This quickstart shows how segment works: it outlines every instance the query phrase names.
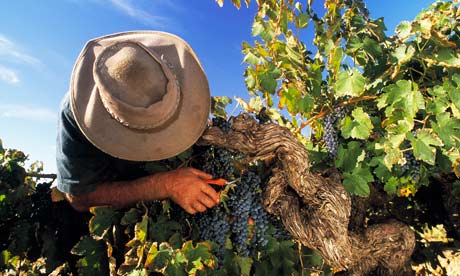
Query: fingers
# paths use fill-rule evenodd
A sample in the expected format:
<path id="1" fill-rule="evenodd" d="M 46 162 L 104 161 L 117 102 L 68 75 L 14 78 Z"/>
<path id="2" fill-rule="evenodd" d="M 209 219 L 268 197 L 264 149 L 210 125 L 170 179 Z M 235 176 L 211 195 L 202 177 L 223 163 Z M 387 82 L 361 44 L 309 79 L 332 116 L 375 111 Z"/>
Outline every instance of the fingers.
<path id="1" fill-rule="evenodd" d="M 208 208 L 210 208 L 214 207 L 217 203 L 214 198 L 209 197 L 207 194 L 204 194 L 203 196 L 199 198 L 199 201 Z"/>
<path id="2" fill-rule="evenodd" d="M 198 201 L 192 204 L 192 208 L 197 212 L 203 212 L 207 210 L 206 206 L 201 203 L 201 202 Z"/>
<path id="3" fill-rule="evenodd" d="M 202 179 L 212 179 L 212 175 L 206 173 L 200 170 L 193 168 L 189 168 L 192 173 L 197 176 L 201 178 Z"/>
<path id="4" fill-rule="evenodd" d="M 185 207 L 182 208 L 188 213 L 193 215 L 197 212 L 196 211 L 193 207 L 189 206 Z"/>
<path id="5" fill-rule="evenodd" d="M 217 178 L 219 179 L 212 179 L 206 180 L 206 183 L 220 186 L 225 186 L 227 184 L 227 180 L 226 180 L 222 178 Z"/>
<path id="6" fill-rule="evenodd" d="M 201 191 L 204 193 L 214 201 L 216 205 L 219 201 L 219 195 L 210 185 L 206 184 L 201 186 Z"/>

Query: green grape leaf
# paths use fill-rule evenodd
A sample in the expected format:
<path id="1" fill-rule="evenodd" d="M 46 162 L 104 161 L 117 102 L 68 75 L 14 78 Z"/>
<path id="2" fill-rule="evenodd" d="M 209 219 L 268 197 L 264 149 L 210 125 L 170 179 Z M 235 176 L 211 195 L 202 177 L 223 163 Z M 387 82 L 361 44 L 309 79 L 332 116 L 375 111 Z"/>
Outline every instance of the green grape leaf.
<path id="1" fill-rule="evenodd" d="M 168 264 L 167 266 L 164 274 L 168 276 L 178 276 L 195 275 L 186 273 L 185 267 L 187 262 L 187 261 L 181 251 L 175 253 L 172 259 Z"/>
<path id="2" fill-rule="evenodd" d="M 344 121 L 342 125 L 342 134 L 344 138 L 353 138 L 366 140 L 369 136 L 373 128 L 373 125 L 369 116 L 360 106 L 352 111 L 353 121 L 349 116 L 345 117 Z"/>
<path id="3" fill-rule="evenodd" d="M 151 222 L 151 218 L 147 215 L 149 214 L 147 212 L 146 214 L 142 216 L 142 220 L 139 222 L 135 224 L 134 231 L 134 238 L 127 243 L 126 246 L 128 247 L 132 247 L 139 243 L 143 244 L 146 240 L 148 232 L 148 227 Z"/>
<path id="4" fill-rule="evenodd" d="M 103 238 L 111 228 L 112 224 L 113 224 L 116 213 L 111 207 L 90 207 L 90 211 L 93 215 L 89 222 L 89 230 L 92 235 L 98 239 Z"/>
<path id="5" fill-rule="evenodd" d="M 307 13 L 300 13 L 296 18 L 297 22 L 297 26 L 300 28 L 305 28 L 309 25 L 308 24 L 310 17 Z"/>
<path id="6" fill-rule="evenodd" d="M 299 110 L 304 116 L 311 113 L 311 112 L 314 107 L 314 98 L 309 95 L 306 95 L 299 99 L 298 100 L 298 108 Z"/>
<path id="7" fill-rule="evenodd" d="M 413 148 L 413 152 L 416 159 L 421 160 L 431 165 L 435 165 L 436 148 L 432 146 L 442 146 L 443 144 L 440 138 L 430 129 L 419 129 L 416 133 L 416 137 L 411 139 L 411 143 Z"/>
<path id="8" fill-rule="evenodd" d="M 241 7 L 241 0 L 231 0 L 234 6 L 238 9 L 242 8 Z"/>
<path id="9" fill-rule="evenodd" d="M 283 89 L 283 93 L 280 96 L 280 100 L 279 105 L 282 106 L 286 106 L 287 109 L 290 114 L 295 114 L 298 112 L 299 98 L 301 97 L 300 93 L 295 86 L 291 85 L 289 85 L 287 89 Z"/>
<path id="10" fill-rule="evenodd" d="M 380 181 L 384 182 L 388 179 L 391 178 L 391 173 L 387 167 L 384 162 L 384 157 L 382 156 L 377 156 L 379 157 L 374 157 L 369 164 L 369 166 L 374 167 L 373 173 L 375 174 Z"/>
<path id="11" fill-rule="evenodd" d="M 188 261 L 189 264 L 188 269 L 188 274 L 193 274 L 197 272 L 205 269 L 205 267 L 212 267 L 214 263 L 213 257 L 211 251 L 211 245 L 206 242 L 197 243 L 194 247 L 192 241 L 188 241 L 184 243 L 184 244 L 181 250 Z M 189 266 L 192 264 L 192 267 Z"/>
<path id="12" fill-rule="evenodd" d="M 267 92 L 271 94 L 274 94 L 276 90 L 276 88 L 278 84 L 272 73 L 267 72 L 259 76 L 260 86 L 261 90 L 265 92 Z"/>
<path id="13" fill-rule="evenodd" d="M 253 74 L 248 74 L 248 75 L 245 79 L 245 81 L 247 88 L 251 90 L 255 88 L 256 84 L 256 79 Z"/>
<path id="14" fill-rule="evenodd" d="M 403 44 L 395 49 L 393 53 L 391 54 L 396 60 L 399 65 L 401 65 L 410 61 L 415 53 L 415 48 L 411 45 L 410 44 L 408 48 L 406 44 Z"/>
<path id="15" fill-rule="evenodd" d="M 361 160 L 365 153 L 363 149 L 361 147 L 361 143 L 356 141 L 352 141 L 347 144 L 347 148 L 344 148 L 342 144 L 339 145 L 338 154 L 338 156 L 336 162 L 336 167 L 341 169 L 345 172 L 349 172 L 353 171 L 356 167 L 359 159 L 360 160 Z"/>
<path id="16" fill-rule="evenodd" d="M 362 46 L 365 51 L 372 56 L 376 58 L 382 55 L 382 49 L 378 42 L 371 38 L 367 37 L 365 37 L 363 41 L 363 45 Z"/>
<path id="17" fill-rule="evenodd" d="M 363 94 L 366 82 L 366 80 L 357 69 L 353 69 L 351 72 L 345 71 L 341 71 L 338 76 L 337 80 L 334 86 L 335 92 L 335 97 L 337 98 L 347 96 L 357 97 Z"/>
<path id="18" fill-rule="evenodd" d="M 259 62 L 259 58 L 251 52 L 250 52 L 246 54 L 243 60 L 243 62 L 245 62 L 251 65 L 255 65 L 254 66 L 258 64 Z"/>
<path id="19" fill-rule="evenodd" d="M 335 71 L 333 72 L 337 72 L 339 71 L 343 56 L 343 49 L 340 47 L 334 47 L 330 54 L 330 56 L 328 60 L 331 70 Z"/>
<path id="20" fill-rule="evenodd" d="M 440 97 L 434 97 L 431 99 L 427 99 L 426 108 L 427 113 L 441 114 L 445 112 L 449 106 L 450 102 L 448 101 L 447 97 L 443 96 L 438 96 Z"/>
<path id="21" fill-rule="evenodd" d="M 405 140 L 405 134 L 393 134 L 387 138 L 383 143 L 384 144 L 378 143 L 375 144 L 375 149 L 378 150 L 383 149 L 385 153 L 384 159 L 383 160 L 386 167 L 387 167 L 390 171 L 394 164 L 401 163 L 403 159 L 403 154 L 400 148 L 401 143 Z"/>
<path id="22" fill-rule="evenodd" d="M 2 250 L 0 256 L 0 267 L 6 267 L 4 266 L 8 265 L 9 261 L 11 257 L 11 253 L 7 250 Z"/>
<path id="23" fill-rule="evenodd" d="M 398 190 L 399 183 L 398 178 L 397 178 L 393 176 L 386 182 L 384 186 L 384 190 L 389 194 L 396 194 Z"/>
<path id="24" fill-rule="evenodd" d="M 142 214 L 140 210 L 137 208 L 132 208 L 128 211 L 127 211 L 121 219 L 120 224 L 123 225 L 130 225 L 135 223 L 138 222 Z"/>
<path id="25" fill-rule="evenodd" d="M 443 112 L 445 113 L 440 113 L 436 115 L 436 123 L 432 123 L 434 131 L 438 134 L 442 141 L 447 147 L 458 146 L 460 141 L 460 119 L 452 118 L 448 112 Z"/>
<path id="26" fill-rule="evenodd" d="M 370 168 L 358 166 L 351 172 L 345 172 L 343 175 L 344 179 L 343 180 L 343 184 L 345 188 L 350 194 L 365 197 L 369 196 L 370 190 L 368 183 L 374 179 L 369 169 Z"/>
<path id="27" fill-rule="evenodd" d="M 149 224 L 148 233 L 149 233 L 149 237 L 154 240 L 159 242 L 163 242 L 168 240 L 172 235 L 181 229 L 181 227 L 179 223 L 173 220 L 170 220 L 167 216 L 163 215 L 159 215 L 156 222 L 153 222 Z"/>
<path id="28" fill-rule="evenodd" d="M 436 56 L 436 58 L 440 65 L 449 67 L 460 68 L 460 59 L 459 54 L 455 52 L 454 53 L 452 49 L 445 48 L 440 50 Z"/>
<path id="29" fill-rule="evenodd" d="M 251 97 L 248 104 L 249 108 L 255 111 L 260 111 L 262 109 L 263 105 L 262 100 L 260 96 L 255 96 L 257 97 Z"/>
<path id="30" fill-rule="evenodd" d="M 108 259 L 106 254 L 107 250 L 105 242 L 101 240 L 96 240 L 88 236 L 85 236 L 72 248 L 71 253 L 83 257 L 78 260 L 76 265 L 78 269 L 80 275 L 107 275 L 108 271 Z"/>
<path id="31" fill-rule="evenodd" d="M 156 269 L 157 270 L 161 270 L 165 268 L 168 264 L 172 257 L 173 252 L 172 248 L 168 247 L 163 244 L 159 249 L 158 247 L 158 243 L 154 242 L 150 247 L 146 255 L 145 264 L 144 262 L 144 267 L 150 270 L 151 271 Z"/>
<path id="32" fill-rule="evenodd" d="M 452 80 L 456 83 L 456 87 L 453 87 L 453 85 L 450 86 L 447 91 L 450 99 L 454 106 L 458 108 L 456 109 L 460 109 L 460 76 L 459 74 L 455 74 L 452 78 Z"/>
<path id="33" fill-rule="evenodd" d="M 211 97 L 211 113 L 215 116 L 223 118 L 226 118 L 227 114 L 226 109 L 227 105 L 232 103 L 232 99 L 230 97 L 224 96 L 222 97 Z M 159 163 L 157 162 L 150 162 L 147 164 L 155 163 Z"/>
<path id="34" fill-rule="evenodd" d="M 238 265 L 240 269 L 241 273 L 242 276 L 249 276 L 250 274 L 251 269 L 253 260 L 249 257 L 246 257 L 236 256 L 235 260 Z"/>
<path id="35" fill-rule="evenodd" d="M 383 89 L 385 93 L 382 94 L 377 100 L 377 107 L 380 109 L 386 107 L 385 112 L 387 118 L 382 124 L 392 128 L 402 130 L 404 126 L 405 133 L 406 132 L 413 128 L 414 118 L 419 110 L 425 108 L 425 102 L 423 97 L 416 84 L 406 80 L 400 80 L 393 84 L 389 85 Z M 399 131 L 396 133 L 404 133 L 403 131 Z"/>
<path id="36" fill-rule="evenodd" d="M 396 28 L 396 33 L 399 39 L 403 41 L 410 37 L 412 29 L 411 24 L 409 21 L 401 21 L 397 27 Z"/>
<path id="37" fill-rule="evenodd" d="M 253 23 L 252 30 L 252 36 L 255 37 L 261 34 L 264 30 L 264 26 L 260 21 L 256 21 Z"/>

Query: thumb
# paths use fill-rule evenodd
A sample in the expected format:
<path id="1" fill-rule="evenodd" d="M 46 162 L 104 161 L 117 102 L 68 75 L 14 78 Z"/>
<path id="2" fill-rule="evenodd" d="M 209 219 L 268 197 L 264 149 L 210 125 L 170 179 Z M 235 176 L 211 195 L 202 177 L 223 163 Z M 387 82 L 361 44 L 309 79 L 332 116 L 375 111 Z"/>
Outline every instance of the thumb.
<path id="1" fill-rule="evenodd" d="M 190 168 L 192 173 L 201 178 L 202 179 L 211 179 L 213 178 L 212 175 L 211 175 L 200 170 L 194 168 Z"/>

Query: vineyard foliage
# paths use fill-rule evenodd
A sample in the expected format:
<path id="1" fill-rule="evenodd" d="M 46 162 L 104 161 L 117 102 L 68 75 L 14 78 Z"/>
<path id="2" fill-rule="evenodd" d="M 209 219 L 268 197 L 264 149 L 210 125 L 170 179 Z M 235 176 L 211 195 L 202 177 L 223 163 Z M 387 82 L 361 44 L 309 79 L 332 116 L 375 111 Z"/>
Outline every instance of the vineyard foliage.
<path id="1" fill-rule="evenodd" d="M 343 184 L 350 193 L 359 196 L 369 196 L 369 182 L 379 182 L 388 193 L 404 196 L 414 195 L 422 185 L 428 185 L 432 177 L 453 173 L 460 178 L 460 57 L 458 49 L 460 41 L 460 11 L 457 3 L 448 1 L 436 2 L 418 15 L 413 22 L 404 21 L 399 24 L 393 36 L 387 36 L 383 18 L 371 19 L 363 1 L 350 1 L 326 0 L 324 4 L 326 11 L 322 17 L 308 4 L 287 0 L 283 1 L 256 1 L 259 6 L 252 29 L 252 34 L 257 38 L 254 44 L 243 43 L 244 59 L 248 66 L 245 72 L 247 89 L 252 96 L 247 109 L 257 112 L 264 108 L 272 119 L 288 126 L 297 134 L 311 137 L 304 140 L 308 147 L 314 150 L 328 150 L 333 154 L 328 165 L 337 167 L 343 173 Z M 303 32 L 314 28 L 315 33 L 313 45 L 301 40 Z M 336 116 L 340 108 L 346 108 L 346 116 Z M 331 116 L 340 117 L 331 121 Z M 308 126 L 311 135 L 305 132 Z M 240 1 L 233 1 L 238 7 Z"/>
<path id="2" fill-rule="evenodd" d="M 412 226 L 419 233 L 413 268 L 420 276 L 431 271 L 448 274 L 458 264 L 460 229 L 460 91 L 460 12 L 458 1 L 439 1 L 424 9 L 414 20 L 401 22 L 392 36 L 387 35 L 383 18 L 371 19 L 362 0 L 324 0 L 324 10 L 316 11 L 310 1 L 278 0 L 245 0 L 244 4 L 258 6 L 252 29 L 253 43 L 244 42 L 245 81 L 250 100 L 236 99 L 247 112 L 253 113 L 261 122 L 272 121 L 289 128 L 305 146 L 311 157 L 312 169 L 320 171 L 329 168 L 336 168 L 348 193 L 359 198 L 371 196 L 374 190 L 384 191 L 388 203 L 381 209 L 369 209 L 368 222 L 394 217 Z M 193 166 L 228 180 L 236 180 L 235 184 L 221 190 L 221 203 L 215 208 L 197 216 L 190 216 L 170 201 L 142 202 L 129 209 L 115 210 L 109 207 L 93 207 L 90 213 L 79 213 L 73 210 L 56 190 L 33 176 L 41 172 L 41 164 L 35 164 L 28 170 L 24 169 L 26 155 L 20 151 L 3 148 L 0 144 L 0 271 L 15 275 L 26 271 L 30 275 L 156 275 L 331 275 L 336 271 L 323 262 L 319 254 L 291 240 L 276 217 L 271 217 L 260 208 L 261 193 L 270 176 L 270 170 L 264 162 L 245 163 L 245 156 L 220 148 L 196 146 L 176 158 L 145 164 L 145 171 L 153 173 L 185 166 Z M 226 119 L 226 106 L 231 101 L 229 97 L 213 98 L 213 116 Z M 445 194 L 431 194 L 428 202 L 422 192 L 443 189 Z M 302 40 L 306 32 L 314 32 L 313 43 Z M 237 8 L 241 8 L 241 0 L 230 0 Z M 432 200 L 438 203 L 437 210 L 430 209 Z M 224 124 L 215 119 L 214 123 L 221 127 L 232 127 Z"/>

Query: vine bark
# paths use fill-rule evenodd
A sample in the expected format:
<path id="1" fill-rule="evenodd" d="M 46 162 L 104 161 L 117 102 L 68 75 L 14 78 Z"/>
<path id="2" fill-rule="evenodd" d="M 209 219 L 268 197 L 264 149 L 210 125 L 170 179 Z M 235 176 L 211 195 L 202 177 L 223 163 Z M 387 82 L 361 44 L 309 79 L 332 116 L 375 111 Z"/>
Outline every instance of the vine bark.
<path id="1" fill-rule="evenodd" d="M 310 172 L 308 153 L 305 148 L 288 129 L 272 123 L 260 124 L 249 114 L 243 113 L 231 120 L 232 130 L 225 132 L 216 127 L 210 127 L 203 135 L 199 143 L 227 148 L 244 153 L 251 159 L 266 160 L 274 160 L 272 175 L 264 192 L 263 197 L 264 208 L 270 213 L 280 217 L 287 230 L 299 241 L 305 246 L 319 251 L 325 261 L 337 270 L 344 271 L 351 275 L 366 275 L 370 274 L 395 275 L 401 274 L 415 247 L 415 237 L 413 232 L 406 224 L 393 220 L 363 228 L 356 228 L 361 230 L 349 230 L 349 226 L 351 210 L 351 198 L 341 183 L 341 178 L 339 172 L 333 172 L 326 176 Z"/>

